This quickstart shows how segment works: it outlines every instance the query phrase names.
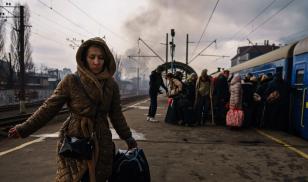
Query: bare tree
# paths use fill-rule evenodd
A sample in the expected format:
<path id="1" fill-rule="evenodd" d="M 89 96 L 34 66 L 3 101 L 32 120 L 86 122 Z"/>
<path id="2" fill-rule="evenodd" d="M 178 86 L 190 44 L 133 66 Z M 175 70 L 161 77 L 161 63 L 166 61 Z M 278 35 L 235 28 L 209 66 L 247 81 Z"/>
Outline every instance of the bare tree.
<path id="1" fill-rule="evenodd" d="M 7 64 L 7 67 L 8 69 L 6 73 L 6 88 L 9 89 L 13 88 L 14 86 L 15 81 L 14 78 L 14 72 L 15 74 L 14 70 L 15 70 L 13 62 L 11 58 L 11 54 L 9 52 L 9 54 L 4 56 L 3 59 Z"/>
<path id="2" fill-rule="evenodd" d="M 41 74 L 47 74 L 48 72 L 48 67 L 44 64 L 40 64 L 39 70 Z"/>
<path id="3" fill-rule="evenodd" d="M 24 41 L 24 46 L 25 50 L 24 54 L 25 70 L 27 72 L 33 70 L 34 66 L 34 64 L 32 58 L 32 48 L 30 42 L 31 29 L 30 26 L 30 11 L 29 7 L 26 3 L 24 6 L 24 22 L 25 26 Z M 19 19 L 15 18 L 13 24 L 14 26 L 11 32 L 11 48 L 12 58 L 15 65 L 16 70 L 14 71 L 19 72 L 20 70 L 20 66 L 19 59 L 20 61 L 19 54 L 19 46 L 20 48 L 19 41 L 19 32 L 18 32 L 20 25 Z M 20 4 L 16 4 L 16 6 L 13 11 L 14 16 L 19 16 L 19 12 L 20 10 L 19 8 Z"/>

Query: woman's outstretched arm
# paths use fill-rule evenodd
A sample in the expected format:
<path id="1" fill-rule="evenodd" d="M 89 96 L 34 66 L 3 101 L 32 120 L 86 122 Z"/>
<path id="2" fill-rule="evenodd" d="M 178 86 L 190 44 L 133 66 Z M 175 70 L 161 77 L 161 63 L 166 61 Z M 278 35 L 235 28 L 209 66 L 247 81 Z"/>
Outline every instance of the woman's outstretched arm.
<path id="1" fill-rule="evenodd" d="M 9 136 L 17 138 L 17 137 L 21 137 L 23 138 L 28 136 L 36 131 L 42 127 L 49 121 L 60 111 L 64 104 L 68 101 L 69 97 L 69 84 L 71 79 L 71 75 L 67 75 L 62 81 L 61 80 L 57 87 L 54 91 L 52 95 L 36 110 L 32 116 L 27 119 L 24 123 L 17 125 L 9 131 Z"/>

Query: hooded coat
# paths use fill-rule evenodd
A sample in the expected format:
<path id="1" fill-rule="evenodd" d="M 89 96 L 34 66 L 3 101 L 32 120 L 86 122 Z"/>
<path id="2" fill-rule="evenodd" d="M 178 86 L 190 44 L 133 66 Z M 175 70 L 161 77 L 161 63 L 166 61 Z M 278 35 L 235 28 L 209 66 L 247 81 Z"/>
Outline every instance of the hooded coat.
<path id="1" fill-rule="evenodd" d="M 93 158 L 94 170 L 91 166 L 88 161 L 65 158 L 61 156 L 57 155 L 57 165 L 56 182 L 78 182 L 88 169 L 91 176 L 97 179 L 96 181 L 105 181 L 110 175 L 112 171 L 113 149 L 112 135 L 109 128 L 108 117 L 117 133 L 119 134 L 120 138 L 125 140 L 131 137 L 132 135 L 121 110 L 119 88 L 112 76 L 117 68 L 113 56 L 105 42 L 99 38 L 94 38 L 88 40 L 81 45 L 78 50 L 76 55 L 77 67 L 77 73 L 80 78 L 80 82 L 76 80 L 76 76 L 72 75 L 66 76 L 58 85 L 54 92 L 32 116 L 25 122 L 15 127 L 22 138 L 28 136 L 43 126 L 57 114 L 66 103 L 70 111 L 70 115 L 63 124 L 60 130 L 59 139 L 57 147 L 58 152 L 64 139 L 64 134 L 76 137 L 90 137 L 93 130 L 96 134 L 94 138 L 95 148 Z M 95 75 L 87 68 L 86 59 L 86 53 L 91 44 L 100 47 L 103 51 L 104 62 L 103 71 Z M 94 107 L 87 95 L 93 100 L 99 103 L 98 108 Z M 96 180 L 92 178 L 91 182 Z"/>
<path id="2" fill-rule="evenodd" d="M 236 76 L 231 80 L 230 87 L 230 102 L 229 104 L 231 109 L 242 109 L 242 95 L 243 93 L 241 85 L 241 78 L 240 76 Z"/>

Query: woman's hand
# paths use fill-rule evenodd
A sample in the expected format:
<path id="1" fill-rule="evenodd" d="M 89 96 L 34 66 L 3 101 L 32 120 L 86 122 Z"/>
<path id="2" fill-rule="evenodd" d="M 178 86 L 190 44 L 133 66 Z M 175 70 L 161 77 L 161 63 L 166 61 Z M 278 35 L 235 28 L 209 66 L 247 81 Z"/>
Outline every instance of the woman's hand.
<path id="1" fill-rule="evenodd" d="M 129 150 L 135 148 L 137 148 L 137 144 L 136 140 L 132 137 L 129 138 L 125 140 L 127 144 Z"/>
<path id="2" fill-rule="evenodd" d="M 16 127 L 14 127 L 10 129 L 8 133 L 8 137 L 11 138 L 21 138 L 21 137 L 17 130 L 16 131 Z"/>

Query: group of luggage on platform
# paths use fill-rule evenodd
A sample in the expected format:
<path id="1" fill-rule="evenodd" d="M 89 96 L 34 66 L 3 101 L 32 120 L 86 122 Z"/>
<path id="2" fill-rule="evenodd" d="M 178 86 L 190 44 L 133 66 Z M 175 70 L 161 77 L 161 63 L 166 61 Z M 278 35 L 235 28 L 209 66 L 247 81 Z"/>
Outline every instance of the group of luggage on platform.
<path id="1" fill-rule="evenodd" d="M 242 78 L 240 75 L 230 75 L 228 70 L 224 70 L 218 76 L 214 78 L 207 74 L 207 69 L 204 69 L 199 77 L 194 73 L 188 76 L 186 80 L 182 80 L 183 76 L 182 72 L 166 73 L 167 86 L 164 85 L 161 74 L 163 70 L 158 69 L 153 71 L 150 77 L 150 91 L 151 103 L 147 120 L 151 122 L 157 122 L 155 116 L 157 105 L 157 96 L 160 92 L 160 85 L 164 88 L 168 97 L 168 109 L 165 118 L 166 123 L 183 125 L 188 126 L 201 126 L 207 123 L 219 125 L 225 125 L 231 128 L 262 127 L 274 129 L 280 129 L 285 130 L 288 126 L 288 101 L 289 89 L 282 77 L 282 73 L 278 72 L 274 76 L 270 73 L 261 75 L 257 77 L 249 73 Z"/>

